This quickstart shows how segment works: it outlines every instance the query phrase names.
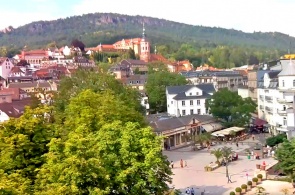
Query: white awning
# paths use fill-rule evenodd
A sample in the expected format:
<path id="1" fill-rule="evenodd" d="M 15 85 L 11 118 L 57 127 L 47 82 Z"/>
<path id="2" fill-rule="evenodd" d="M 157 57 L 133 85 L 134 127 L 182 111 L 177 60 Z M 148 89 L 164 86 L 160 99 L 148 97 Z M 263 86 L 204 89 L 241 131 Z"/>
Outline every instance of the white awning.
<path id="1" fill-rule="evenodd" d="M 208 132 L 212 132 L 214 129 L 212 125 L 210 124 L 204 124 L 206 125 L 202 125 L 203 129 L 207 130 L 205 131 Z"/>
<path id="2" fill-rule="evenodd" d="M 244 128 L 242 127 L 232 127 L 225 129 L 215 132 L 217 134 L 229 135 L 231 131 L 238 132 L 244 130 Z"/>
<path id="3" fill-rule="evenodd" d="M 222 126 L 220 123 L 214 122 L 215 123 L 210 123 L 202 125 L 200 126 L 204 127 L 202 128 L 206 130 L 206 132 L 211 132 L 219 130 L 223 127 Z"/>

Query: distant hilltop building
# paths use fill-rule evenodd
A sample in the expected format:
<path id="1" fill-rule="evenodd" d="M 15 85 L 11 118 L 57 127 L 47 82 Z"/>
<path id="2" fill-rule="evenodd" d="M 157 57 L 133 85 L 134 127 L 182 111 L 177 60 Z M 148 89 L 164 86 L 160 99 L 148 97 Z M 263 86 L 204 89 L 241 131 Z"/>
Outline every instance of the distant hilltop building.
<path id="1" fill-rule="evenodd" d="M 121 41 L 117 41 L 117 42 L 111 45 L 104 44 L 100 44 L 96 47 L 90 48 L 85 48 L 86 51 L 91 51 L 91 52 L 95 51 L 104 52 L 111 52 L 122 51 L 122 50 L 126 51 L 130 49 L 130 48 L 133 49 L 136 55 L 139 55 L 141 61 L 147 62 L 151 61 L 150 44 L 150 43 L 146 36 L 144 24 L 143 27 L 142 38 L 122 39 Z"/>

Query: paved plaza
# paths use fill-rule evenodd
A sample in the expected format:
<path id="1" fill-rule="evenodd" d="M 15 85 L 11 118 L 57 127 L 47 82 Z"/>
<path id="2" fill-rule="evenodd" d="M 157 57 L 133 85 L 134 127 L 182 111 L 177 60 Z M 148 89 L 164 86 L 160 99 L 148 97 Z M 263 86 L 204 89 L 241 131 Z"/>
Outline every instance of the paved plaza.
<path id="1" fill-rule="evenodd" d="M 256 164 L 262 164 L 263 161 L 265 161 L 267 166 L 275 163 L 277 161 L 270 157 L 259 160 L 247 159 L 244 150 L 247 149 L 251 149 L 255 143 L 245 142 L 242 146 L 241 142 L 238 148 L 233 144 L 224 144 L 218 145 L 211 147 L 211 150 L 215 148 L 226 146 L 234 148 L 232 149 L 239 154 L 239 159 L 230 163 L 228 167 L 230 176 L 233 183 L 227 183 L 227 179 L 225 173 L 225 167 L 223 166 L 220 167 L 211 172 L 205 172 L 204 167 L 211 162 L 215 162 L 216 160 L 215 156 L 210 154 L 209 150 L 205 149 L 197 151 L 191 151 L 190 147 L 180 149 L 171 151 L 164 151 L 164 154 L 167 155 L 169 161 L 174 161 L 173 176 L 173 180 L 172 184 L 176 189 L 180 189 L 183 193 L 187 187 L 192 187 L 195 189 L 196 195 L 201 194 L 201 192 L 205 190 L 205 195 L 228 195 L 230 191 L 234 191 L 235 188 L 240 186 L 245 183 L 253 177 Z M 187 162 L 188 167 L 181 168 L 180 165 L 180 158 Z M 246 176 L 248 173 L 248 178 Z"/>

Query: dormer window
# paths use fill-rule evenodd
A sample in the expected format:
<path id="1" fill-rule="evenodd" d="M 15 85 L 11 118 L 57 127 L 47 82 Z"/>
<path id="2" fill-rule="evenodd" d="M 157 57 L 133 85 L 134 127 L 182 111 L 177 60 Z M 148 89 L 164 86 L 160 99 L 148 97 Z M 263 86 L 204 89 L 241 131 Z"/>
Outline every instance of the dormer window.
<path id="1" fill-rule="evenodd" d="M 190 97 L 192 94 L 193 93 L 189 93 Z"/>

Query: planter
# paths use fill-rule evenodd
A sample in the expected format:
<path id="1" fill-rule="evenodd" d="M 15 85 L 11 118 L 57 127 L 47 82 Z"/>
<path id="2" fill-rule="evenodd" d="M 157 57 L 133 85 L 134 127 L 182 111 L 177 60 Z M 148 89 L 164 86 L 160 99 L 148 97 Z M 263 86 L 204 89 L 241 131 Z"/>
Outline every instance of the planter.
<path id="1" fill-rule="evenodd" d="M 259 169 L 260 169 L 261 165 L 260 164 L 256 164 L 256 168 Z"/>
<path id="2" fill-rule="evenodd" d="M 204 167 L 205 172 L 209 171 L 208 170 L 208 167 L 206 167 L 208 166 Z"/>
<path id="3" fill-rule="evenodd" d="M 256 182 L 252 182 L 252 186 L 256 187 L 255 186 L 258 184 Z"/>
<path id="4" fill-rule="evenodd" d="M 251 190 L 252 189 L 252 185 L 247 185 L 247 190 Z"/>
<path id="5" fill-rule="evenodd" d="M 293 187 L 294 189 L 295 187 L 295 182 L 292 183 Z"/>
<path id="6" fill-rule="evenodd" d="M 251 156 L 249 155 L 246 157 L 249 159 L 251 159 Z"/>
<path id="7" fill-rule="evenodd" d="M 212 171 L 212 167 L 208 167 L 207 169 L 209 173 L 210 172 Z"/>
<path id="8" fill-rule="evenodd" d="M 262 180 L 262 178 L 258 178 L 258 182 L 261 182 Z"/>
<path id="9" fill-rule="evenodd" d="M 245 193 L 246 191 L 246 189 L 242 189 L 242 193 Z"/>
<path id="10" fill-rule="evenodd" d="M 241 192 L 235 192 L 236 195 L 241 195 Z"/>

